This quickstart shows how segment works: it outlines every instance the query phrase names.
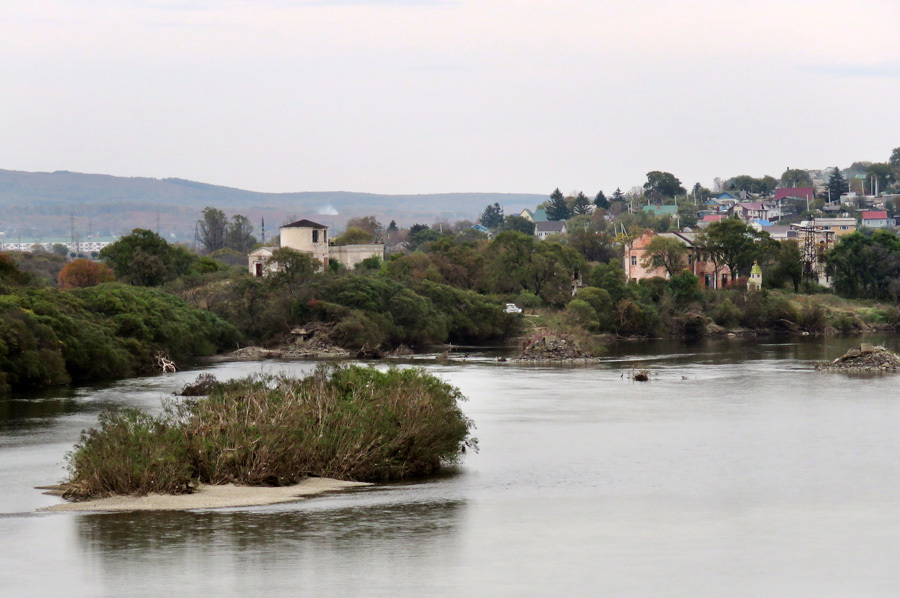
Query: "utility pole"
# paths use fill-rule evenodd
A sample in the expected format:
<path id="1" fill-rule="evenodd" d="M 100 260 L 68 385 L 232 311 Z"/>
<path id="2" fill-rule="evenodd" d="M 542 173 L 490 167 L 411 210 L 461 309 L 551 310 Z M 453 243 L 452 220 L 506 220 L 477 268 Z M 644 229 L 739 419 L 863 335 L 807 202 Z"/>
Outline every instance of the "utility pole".
<path id="1" fill-rule="evenodd" d="M 80 252 L 79 252 L 76 240 L 75 231 L 74 216 L 74 212 L 70 210 L 70 216 L 71 238 L 72 246 L 76 259 Z"/>
<path id="2" fill-rule="evenodd" d="M 266 241 L 265 234 L 265 221 L 263 216 L 261 219 L 261 242 L 264 246 Z"/>

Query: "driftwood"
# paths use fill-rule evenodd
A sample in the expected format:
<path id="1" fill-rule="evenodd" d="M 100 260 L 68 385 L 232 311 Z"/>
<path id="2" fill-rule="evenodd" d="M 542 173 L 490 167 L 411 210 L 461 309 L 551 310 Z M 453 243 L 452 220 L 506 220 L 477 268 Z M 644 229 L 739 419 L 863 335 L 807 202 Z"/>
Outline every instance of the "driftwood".
<path id="1" fill-rule="evenodd" d="M 157 365 L 163 373 L 172 372 L 176 372 L 177 370 L 175 363 L 165 354 L 161 352 L 156 354 Z"/>

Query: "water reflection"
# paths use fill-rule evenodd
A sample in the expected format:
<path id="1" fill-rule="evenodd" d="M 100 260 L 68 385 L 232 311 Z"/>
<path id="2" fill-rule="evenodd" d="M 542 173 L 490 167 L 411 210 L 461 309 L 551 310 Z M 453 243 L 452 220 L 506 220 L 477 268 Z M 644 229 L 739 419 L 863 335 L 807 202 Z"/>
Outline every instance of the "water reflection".
<path id="1" fill-rule="evenodd" d="M 354 592 L 370 587 L 378 573 L 418 559 L 435 560 L 428 568 L 437 567 L 442 559 L 460 552 L 458 527 L 465 510 L 465 501 L 457 500 L 308 509 L 317 499 L 273 510 L 261 509 L 224 512 L 176 512 L 97 514 L 77 517 L 76 529 L 77 545 L 85 565 L 95 571 L 102 586 L 112 595 L 118 588 L 145 585 L 150 596 L 165 586 L 165 580 L 155 579 L 155 571 L 165 571 L 168 579 L 177 579 L 179 588 L 204 595 L 255 595 L 314 587 L 317 595 L 341 595 L 352 587 Z"/>
<path id="2" fill-rule="evenodd" d="M 85 409 L 75 398 L 71 397 L 25 398 L 0 398 L 0 429 L 11 429 L 50 424 L 53 418 L 73 414 Z"/>
<path id="3" fill-rule="evenodd" d="M 84 550 L 113 559 L 129 559 L 131 552 L 143 555 L 157 551 L 168 552 L 191 545 L 216 546 L 237 546 L 242 550 L 253 550 L 263 547 L 269 550 L 295 546 L 298 542 L 327 546 L 340 550 L 354 550 L 367 541 L 403 540 L 416 541 L 434 536 L 452 534 L 457 525 L 465 504 L 463 499 L 402 504 L 360 505 L 324 510 L 300 508 L 306 503 L 300 502 L 286 510 L 253 509 L 248 510 L 187 512 L 145 512 L 86 514 L 77 518 L 78 539 Z"/>

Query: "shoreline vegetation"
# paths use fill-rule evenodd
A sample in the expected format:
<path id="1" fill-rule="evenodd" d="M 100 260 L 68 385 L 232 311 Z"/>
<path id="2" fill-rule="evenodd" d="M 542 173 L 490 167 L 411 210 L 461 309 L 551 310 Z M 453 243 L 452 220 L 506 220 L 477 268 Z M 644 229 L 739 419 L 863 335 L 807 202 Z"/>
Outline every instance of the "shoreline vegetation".
<path id="1" fill-rule="evenodd" d="M 386 373 L 368 367 L 322 365 L 305 378 L 261 375 L 221 383 L 205 376 L 182 392 L 189 395 L 201 392 L 207 395 L 167 402 L 161 415 L 153 416 L 136 409 L 109 410 L 100 414 L 98 427 L 83 432 L 80 441 L 67 456 L 69 473 L 64 498 L 75 501 L 120 495 L 191 494 L 202 484 L 274 487 L 292 486 L 308 478 L 331 478 L 344 481 L 367 482 L 415 478 L 431 474 L 442 467 L 459 461 L 467 450 L 477 450 L 477 440 L 470 435 L 475 424 L 463 415 L 458 402 L 465 400 L 458 389 L 419 369 L 389 369 Z"/>

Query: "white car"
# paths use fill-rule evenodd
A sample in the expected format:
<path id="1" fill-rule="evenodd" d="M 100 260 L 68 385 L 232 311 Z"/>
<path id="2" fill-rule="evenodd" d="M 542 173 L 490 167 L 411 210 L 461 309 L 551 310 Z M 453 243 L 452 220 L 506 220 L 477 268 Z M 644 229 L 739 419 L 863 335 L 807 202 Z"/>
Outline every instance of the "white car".
<path id="1" fill-rule="evenodd" d="M 506 313 L 522 313 L 522 309 L 517 307 L 517 305 L 513 303 L 507 303 L 506 306 Z"/>

